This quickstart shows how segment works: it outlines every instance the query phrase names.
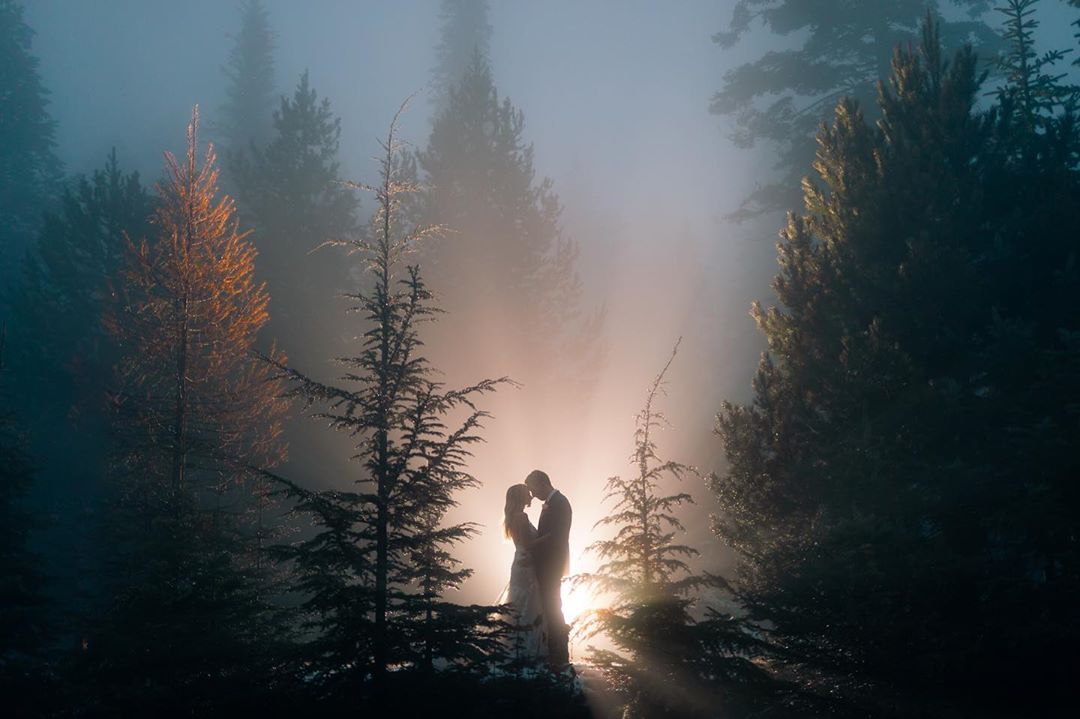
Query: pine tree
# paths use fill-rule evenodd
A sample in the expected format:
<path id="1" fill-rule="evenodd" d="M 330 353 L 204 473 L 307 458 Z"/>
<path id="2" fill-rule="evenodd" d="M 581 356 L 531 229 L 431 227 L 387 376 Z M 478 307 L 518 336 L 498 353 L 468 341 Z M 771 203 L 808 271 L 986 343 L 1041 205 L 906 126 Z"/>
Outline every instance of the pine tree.
<path id="1" fill-rule="evenodd" d="M 581 317 L 581 286 L 575 271 L 578 246 L 559 229 L 560 204 L 549 179 L 536 181 L 532 147 L 524 141 L 524 115 L 507 100 L 500 100 L 486 59 L 477 52 L 460 83 L 450 90 L 448 103 L 435 119 L 427 148 L 417 156 L 426 190 L 421 211 L 427 222 L 453 227 L 452 235 L 428 251 L 433 286 L 452 317 L 442 325 L 439 337 L 455 343 L 456 360 L 470 367 L 489 368 L 494 364 L 511 368 L 528 385 L 551 387 L 544 380 L 561 374 L 566 383 L 583 386 L 596 367 L 598 318 Z M 504 357 L 494 357 L 478 333 L 488 336 L 494 331 L 503 339 Z"/>
<path id="2" fill-rule="evenodd" d="M 451 90 L 462 81 L 475 55 L 488 58 L 492 28 L 488 20 L 489 7 L 487 0 L 442 0 L 440 14 L 441 24 L 440 41 L 436 48 L 436 64 L 432 71 L 432 97 L 438 112 L 448 105 Z"/>
<path id="3" fill-rule="evenodd" d="M 827 121 L 834 105 L 844 95 L 855 99 L 872 113 L 876 81 L 888 74 L 892 48 L 918 42 L 919 20 L 929 7 L 937 9 L 938 0 L 842 0 L 820 4 L 801 0 L 739 0 L 735 5 L 728 30 L 714 34 L 713 39 L 721 48 L 730 49 L 758 23 L 777 36 L 800 35 L 805 38 L 797 47 L 770 51 L 725 73 L 722 87 L 711 99 L 710 112 L 734 119 L 731 138 L 737 146 L 749 148 L 763 141 L 778 149 L 775 169 L 779 174 L 746 197 L 731 218 L 744 219 L 798 205 L 800 180 L 814 157 L 813 137 L 820 122 Z M 955 4 L 969 7 L 969 18 L 941 22 L 943 39 L 948 47 L 956 48 L 974 39 L 988 63 L 1002 46 L 994 31 L 980 19 L 988 4 L 983 0 L 954 0 Z"/>
<path id="4" fill-rule="evenodd" d="M 0 95 L 3 99 L 4 110 L 0 114 L 0 215 L 3 219 L 0 229 L 0 285 L 10 282 L 18 265 L 18 261 L 40 223 L 41 215 L 59 180 L 60 164 L 55 154 L 55 124 L 47 111 L 48 93 L 41 82 L 37 58 L 30 53 L 33 31 L 24 21 L 22 7 L 14 0 L 0 0 Z"/>
<path id="5" fill-rule="evenodd" d="M 358 205 L 355 195 L 340 182 L 338 158 L 340 120 L 333 115 L 328 100 L 319 101 L 305 71 L 291 99 L 283 98 L 273 115 L 274 135 L 266 146 L 252 150 L 250 159 L 240 159 L 234 172 L 241 214 L 250 219 L 256 231 L 255 239 L 259 252 L 257 276 L 266 281 L 271 295 L 270 318 L 264 331 L 271 336 L 290 339 L 290 356 L 303 365 L 341 352 L 336 331 L 322 310 L 328 300 L 344 290 L 348 279 L 341 263 L 328 252 L 315 250 L 326 242 L 351 236 L 357 229 L 355 214 Z"/>
<path id="6" fill-rule="evenodd" d="M 61 194 L 57 210 L 45 212 L 42 228 L 25 260 L 21 282 L 10 301 L 19 344 L 25 349 L 12 359 L 22 376 L 51 385 L 52 394 L 60 396 L 62 414 L 74 416 L 88 411 L 93 418 L 100 403 L 99 393 L 118 357 L 101 321 L 111 286 L 123 263 L 127 236 L 144 237 L 155 202 L 141 185 L 138 173 L 125 174 L 121 169 L 114 149 L 104 167 L 88 177 L 79 176 Z"/>
<path id="7" fill-rule="evenodd" d="M 3 608 L 0 618 L 0 688 L 11 701 L 9 708 L 16 712 L 35 713 L 40 710 L 38 691 L 45 682 L 42 652 L 50 631 L 46 620 L 45 580 L 38 567 L 38 559 L 29 548 L 29 541 L 35 522 L 23 503 L 34 479 L 35 469 L 26 450 L 26 441 L 14 416 L 10 414 L 7 405 L 7 375 L 5 363 L 6 333 L 0 328 L 0 452 L 0 598 Z"/>
<path id="8" fill-rule="evenodd" d="M 250 354 L 255 338 L 266 319 L 267 291 L 253 280 L 255 249 L 238 228 L 231 198 L 217 196 L 217 171 L 212 147 L 199 164 L 197 107 L 188 128 L 186 156 L 180 161 L 166 154 L 167 178 L 159 188 L 161 200 L 153 218 L 154 239 L 131 244 L 128 260 L 116 284 L 117 302 L 107 321 L 121 349 L 113 406 L 120 450 L 114 474 L 119 502 L 110 528 L 118 565 L 114 605 L 92 643 L 88 661 L 109 712 L 157 706 L 196 712 L 228 708 L 230 699 L 250 703 L 252 694 L 266 689 L 268 648 L 276 639 L 257 566 L 250 559 L 257 537 L 247 514 L 259 498 L 260 488 L 251 468 L 271 466 L 284 455 L 279 434 L 284 405 L 270 369 Z"/>
<path id="9" fill-rule="evenodd" d="M 68 644 L 83 637 L 86 622 L 100 612 L 101 563 L 107 553 L 97 535 L 97 521 L 104 503 L 106 466 L 112 449 L 104 400 L 105 389 L 119 355 L 117 346 L 101 320 L 123 260 L 127 236 L 145 236 L 154 203 L 135 174 L 122 173 L 114 151 L 103 168 L 89 177 L 79 176 L 62 192 L 56 209 L 47 211 L 34 243 L 24 258 L 22 275 L 9 300 L 11 315 L 10 372 L 19 379 L 10 392 L 32 440 L 30 450 L 37 458 L 37 475 L 46 500 L 39 509 L 53 518 L 39 535 L 40 546 L 59 547 L 59 551 L 42 551 L 43 566 L 57 592 L 53 600 L 55 614 L 64 620 L 53 623 L 59 642 Z"/>
<path id="10" fill-rule="evenodd" d="M 590 637 L 603 633 L 615 646 L 615 650 L 591 648 L 591 659 L 607 676 L 626 702 L 622 716 L 699 716 L 717 701 L 716 684 L 727 683 L 727 711 L 734 711 L 735 683 L 762 680 L 761 673 L 743 656 L 757 643 L 747 634 L 742 633 L 729 616 L 711 609 L 700 623 L 691 615 L 703 589 L 715 584 L 714 578 L 695 573 L 686 561 L 699 556 L 697 549 L 678 542 L 677 535 L 686 531 L 674 511 L 694 501 L 689 493 L 663 494 L 662 483 L 698 475 L 693 467 L 657 456 L 656 434 L 668 425 L 657 405 L 666 385 L 665 378 L 681 344 L 681 337 L 667 362 L 648 390 L 644 407 L 637 416 L 632 461 L 636 473 L 630 477 L 613 476 L 606 481 L 605 500 L 613 503 L 612 511 L 594 525 L 616 530 L 612 537 L 595 541 L 589 548 L 602 562 L 595 572 L 576 575 L 574 581 L 610 597 L 610 606 L 590 614 L 580 632 Z"/>
<path id="11" fill-rule="evenodd" d="M 370 188 L 378 204 L 367 234 L 350 239 L 348 249 L 364 257 L 369 290 L 349 295 L 366 321 L 360 353 L 343 361 L 351 389 L 326 385 L 278 362 L 274 363 L 293 386 L 291 393 L 323 408 L 314 415 L 353 438 L 363 471 L 355 491 L 312 491 L 287 482 L 288 492 L 300 502 L 296 510 L 310 514 L 319 531 L 312 537 L 280 550 L 283 557 L 294 561 L 315 636 L 309 660 L 322 679 L 352 693 L 362 689 L 369 675 L 378 691 L 385 686 L 388 666 L 431 668 L 436 660 L 453 664 L 484 653 L 488 610 L 467 610 L 444 603 L 443 592 L 458 586 L 468 575 L 451 555 L 452 547 L 475 532 L 471 524 L 445 525 L 444 514 L 457 504 L 456 493 L 477 483 L 464 467 L 486 414 L 474 406 L 475 398 L 493 391 L 503 380 L 485 380 L 460 390 L 449 390 L 432 378 L 434 370 L 423 355 L 419 327 L 438 313 L 416 266 L 405 266 L 405 259 L 420 242 L 439 233 L 440 227 L 410 224 L 402 208 L 417 191 L 412 163 L 398 142 L 396 115 L 383 146 L 379 186 Z M 465 417 L 452 425 L 449 418 L 460 413 Z"/>
<path id="12" fill-rule="evenodd" d="M 275 86 L 273 56 L 275 36 L 270 26 L 268 13 L 260 0 L 246 0 L 241 7 L 241 25 L 223 72 L 227 80 L 226 99 L 221 108 L 215 130 L 219 133 L 226 152 L 225 157 L 230 170 L 234 161 L 238 161 L 253 148 L 261 148 L 271 139 L 273 130 L 272 118 Z"/>
<path id="13" fill-rule="evenodd" d="M 1038 0 L 1007 0 L 1004 6 L 995 9 L 1006 17 L 1003 37 L 1010 47 L 999 59 L 999 68 L 1006 82 L 998 92 L 999 99 L 1014 106 L 1022 121 L 1032 129 L 1038 128 L 1060 108 L 1067 106 L 1074 110 L 1080 87 L 1061 84 L 1067 73 L 1049 74 L 1047 73 L 1072 50 L 1052 50 L 1040 55 L 1036 52 L 1034 34 L 1039 25 L 1035 15 Z"/>
<path id="14" fill-rule="evenodd" d="M 935 24 L 928 18 L 919 52 L 897 50 L 890 80 L 879 87 L 879 122 L 871 128 L 855 101 L 844 99 L 818 137 L 817 180 L 804 183 L 806 215 L 791 215 L 779 246 L 778 307 L 753 309 L 769 345 L 754 381 L 755 400 L 749 405 L 725 404 L 717 422 L 730 468 L 712 484 L 721 506 L 715 529 L 738 558 L 734 591 L 801 683 L 842 703 L 831 711 L 889 716 L 1015 715 L 1050 711 L 1075 664 L 1070 647 L 1080 627 L 1065 607 L 1077 601 L 1075 519 L 1049 509 L 1076 503 L 1067 478 L 1075 475 L 1076 459 L 1062 454 L 1063 442 L 1075 441 L 1077 383 L 1075 318 L 1065 309 L 1080 288 L 1075 267 L 1077 214 L 1076 123 L 1065 114 L 1046 132 L 1036 132 L 1009 109 L 1013 91 L 989 114 L 974 111 L 980 85 L 974 53 L 967 48 L 946 64 Z"/>

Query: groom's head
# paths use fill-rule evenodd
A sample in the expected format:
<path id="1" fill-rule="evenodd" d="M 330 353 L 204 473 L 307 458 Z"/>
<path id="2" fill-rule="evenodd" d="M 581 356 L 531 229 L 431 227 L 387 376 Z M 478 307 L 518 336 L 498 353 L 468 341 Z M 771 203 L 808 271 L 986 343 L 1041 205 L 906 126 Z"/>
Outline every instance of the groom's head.
<path id="1" fill-rule="evenodd" d="M 533 470 L 526 478 L 524 482 L 530 490 L 533 496 L 545 502 L 552 492 L 553 488 L 550 479 L 546 473 L 540 470 Z"/>

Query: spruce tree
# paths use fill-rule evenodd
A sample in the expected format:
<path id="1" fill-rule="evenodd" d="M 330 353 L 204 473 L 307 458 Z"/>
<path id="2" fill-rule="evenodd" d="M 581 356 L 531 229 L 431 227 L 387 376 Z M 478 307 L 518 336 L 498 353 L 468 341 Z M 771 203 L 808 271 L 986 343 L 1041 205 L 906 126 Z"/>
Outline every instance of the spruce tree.
<path id="1" fill-rule="evenodd" d="M 464 467 L 486 414 L 473 404 L 479 396 L 492 392 L 503 380 L 484 380 L 463 389 L 448 389 L 434 379 L 435 371 L 424 356 L 419 327 L 439 314 L 417 268 L 404 263 L 417 244 L 440 233 L 441 227 L 411 223 L 402 209 L 417 191 L 414 168 L 397 137 L 398 110 L 383 147 L 378 187 L 356 186 L 374 192 L 377 208 L 366 233 L 345 242 L 351 252 L 363 256 L 368 289 L 348 295 L 365 321 L 359 353 L 343 360 L 348 387 L 325 385 L 279 362 L 273 362 L 292 386 L 290 393 L 320 407 L 313 415 L 354 439 L 361 472 L 354 491 L 309 490 L 286 481 L 288 492 L 298 500 L 297 511 L 309 514 L 317 528 L 315 535 L 278 551 L 294 563 L 314 636 L 307 659 L 323 681 L 350 695 L 366 690 L 367 678 L 373 678 L 375 691 L 384 692 L 388 667 L 431 669 L 436 661 L 457 664 L 483 655 L 491 640 L 487 608 L 469 610 L 446 603 L 442 595 L 469 576 L 451 555 L 453 547 L 476 531 L 471 524 L 444 524 L 445 513 L 457 504 L 456 494 L 477 483 Z"/>
<path id="2" fill-rule="evenodd" d="M 273 116 L 273 136 L 268 143 L 237 163 L 234 174 L 240 211 L 255 227 L 255 241 L 259 254 L 256 268 L 258 277 L 266 282 L 271 295 L 270 318 L 263 332 L 272 337 L 289 338 L 288 350 L 295 363 L 306 365 L 341 352 L 340 333 L 322 310 L 328 300 L 345 290 L 348 278 L 341 262 L 328 251 L 316 251 L 325 243 L 351 236 L 357 228 L 355 214 L 358 204 L 355 194 L 340 182 L 338 155 L 341 121 L 333 115 L 328 99 L 319 99 L 304 72 L 291 99 L 283 97 Z"/>
<path id="3" fill-rule="evenodd" d="M 677 536 L 686 532 L 675 511 L 694 501 L 689 493 L 664 494 L 663 484 L 689 476 L 700 476 L 693 467 L 658 457 L 656 435 L 669 425 L 658 405 L 666 384 L 665 378 L 677 353 L 681 337 L 667 362 L 649 388 L 644 406 L 637 416 L 632 459 L 635 470 L 633 476 L 608 478 L 604 498 L 614 506 L 595 526 L 614 529 L 614 535 L 591 543 L 589 550 L 602 562 L 594 572 L 576 575 L 574 580 L 611 599 L 609 605 L 588 615 L 579 632 L 588 637 L 604 634 L 616 649 L 591 649 L 591 661 L 604 673 L 625 704 L 623 717 L 700 716 L 718 700 L 717 689 L 724 684 L 728 713 L 735 710 L 737 693 L 749 683 L 762 684 L 763 674 L 746 658 L 757 643 L 727 615 L 707 607 L 704 616 L 694 617 L 694 605 L 699 604 L 704 590 L 718 583 L 713 576 L 695 573 L 687 562 L 700 554 L 695 548 L 680 543 Z"/>
<path id="4" fill-rule="evenodd" d="M 112 284 L 124 262 L 127 238 L 146 235 L 155 202 L 142 185 L 138 173 L 123 173 L 113 149 L 103 169 L 76 178 L 61 194 L 56 209 L 45 212 L 42 226 L 22 265 L 23 277 L 9 301 L 21 351 L 12 358 L 22 376 L 50 385 L 50 394 L 62 401 L 61 414 L 73 417 L 87 412 L 94 418 L 101 403 L 100 391 L 117 359 L 116 351 L 101 322 Z"/>
<path id="5" fill-rule="evenodd" d="M 44 650 L 50 629 L 46 620 L 45 578 L 39 568 L 39 559 L 28 546 L 35 521 L 24 503 L 35 477 L 35 469 L 27 450 L 27 443 L 15 417 L 9 410 L 5 350 L 6 339 L 4 328 L 0 326 L 0 604 L 4 608 L 0 615 L 0 690 L 10 699 L 9 710 L 27 715 L 41 711 L 39 694 L 48 674 L 44 662 Z"/>
<path id="6" fill-rule="evenodd" d="M 432 97 L 438 112 L 448 105 L 451 90 L 461 83 L 476 53 L 486 58 L 489 52 L 492 29 L 488 19 L 489 6 L 487 0 L 442 0 L 440 12 L 440 41 L 436 48 L 436 64 L 432 71 Z"/>
<path id="7" fill-rule="evenodd" d="M 273 132 L 272 117 L 275 94 L 273 54 L 275 43 L 275 36 L 270 25 L 268 13 L 261 0 L 245 0 L 240 10 L 241 15 L 240 30 L 234 37 L 234 43 L 223 71 L 228 82 L 225 101 L 221 107 L 214 129 L 220 136 L 228 169 L 253 148 L 260 148 L 270 141 Z"/>
<path id="8" fill-rule="evenodd" d="M 433 285 L 451 316 L 440 328 L 438 338 L 455 342 L 456 360 L 472 367 L 490 368 L 495 364 L 512 367 L 526 385 L 544 386 L 555 375 L 579 388 L 596 368 L 597 327 L 581 315 L 581 285 L 576 273 L 577 244 L 563 234 L 559 226 L 560 204 L 549 179 L 536 180 L 533 164 L 533 148 L 524 141 L 524 114 L 498 95 L 486 57 L 476 52 L 460 83 L 450 89 L 448 104 L 435 118 L 427 148 L 417 155 L 425 188 L 421 211 L 426 222 L 452 227 L 452 233 L 427 253 Z M 503 356 L 491 353 L 484 338 L 497 331 Z"/>
<path id="9" fill-rule="evenodd" d="M 770 50 L 753 60 L 726 71 L 721 89 L 711 99 L 710 112 L 733 119 L 731 138 L 737 146 L 749 148 L 763 142 L 776 149 L 775 175 L 744 199 L 731 218 L 744 219 L 798 205 L 800 179 L 814 157 L 813 137 L 820 123 L 827 120 L 837 101 L 844 96 L 855 98 L 872 115 L 875 83 L 888 74 L 892 50 L 897 45 L 917 43 L 920 19 L 929 7 L 937 10 L 938 0 L 841 0 L 821 4 L 796 0 L 738 0 L 733 9 L 729 28 L 712 36 L 721 49 L 732 48 L 759 23 L 773 35 L 802 37 L 796 47 Z M 953 0 L 953 4 L 968 8 L 968 18 L 941 21 L 943 41 L 952 49 L 974 40 L 987 63 L 991 63 L 1003 43 L 981 18 L 987 7 L 987 0 Z"/>
<path id="10" fill-rule="evenodd" d="M 261 496 L 257 477 L 250 468 L 271 466 L 284 455 L 279 433 L 284 404 L 269 368 L 250 354 L 257 334 L 266 319 L 267 291 L 253 280 L 255 249 L 238 227 L 231 199 L 218 196 L 215 158 L 211 147 L 200 164 L 198 156 L 198 108 L 188 128 L 186 155 L 179 161 L 166 154 L 167 177 L 159 187 L 160 203 L 153 217 L 154 238 L 131 243 L 127 262 L 116 283 L 117 299 L 107 321 L 120 347 L 112 405 L 119 449 L 113 474 L 118 502 L 109 525 L 116 563 L 112 605 L 85 658 L 105 711 L 122 712 L 156 706 L 186 712 L 221 711 L 232 701 L 248 703 L 269 685 L 267 665 L 281 628 L 271 625 L 262 578 L 251 556 L 258 537 L 248 515 Z"/>
<path id="11" fill-rule="evenodd" d="M 889 82 L 879 87 L 877 127 L 869 126 L 856 102 L 847 98 L 837 106 L 835 120 L 819 132 L 815 180 L 804 182 L 805 215 L 790 215 L 779 246 L 780 270 L 773 285 L 781 305 L 753 310 L 769 345 L 755 378 L 752 404 L 725 403 L 717 422 L 729 467 L 713 484 L 721 509 L 715 529 L 737 555 L 736 594 L 801 683 L 840 702 L 832 711 L 889 716 L 1011 715 L 1049 712 L 1076 666 L 1070 647 L 1080 629 L 1069 607 L 1078 599 L 1074 514 L 1050 508 L 1076 505 L 1067 477 L 1075 475 L 1076 461 L 1062 446 L 1076 439 L 1076 319 L 1066 308 L 1080 289 L 1075 268 L 1077 213 L 1076 123 L 1066 113 L 1038 132 L 1012 112 L 1012 90 L 989 114 L 975 111 L 980 85 L 974 52 L 964 48 L 947 64 L 935 24 L 928 18 L 919 52 L 897 49 Z"/>
<path id="12" fill-rule="evenodd" d="M 0 286 L 13 280 L 21 258 L 41 220 L 41 214 L 56 188 L 60 173 L 60 163 L 55 154 L 55 124 L 47 111 L 48 94 L 40 78 L 37 58 L 31 54 L 33 31 L 23 19 L 23 8 L 14 0 L 0 0 L 0 94 L 4 108 L 0 115 L 0 218 Z"/>

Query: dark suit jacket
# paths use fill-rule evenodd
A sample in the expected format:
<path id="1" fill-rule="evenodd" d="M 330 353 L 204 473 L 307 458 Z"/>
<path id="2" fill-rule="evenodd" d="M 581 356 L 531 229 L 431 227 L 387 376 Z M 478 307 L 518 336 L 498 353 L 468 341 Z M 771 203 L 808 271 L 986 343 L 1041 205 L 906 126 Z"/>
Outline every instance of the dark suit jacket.
<path id="1" fill-rule="evenodd" d="M 556 491 L 549 498 L 541 514 L 538 524 L 538 538 L 550 534 L 550 538 L 535 548 L 533 553 L 536 570 L 538 577 L 564 577 L 569 571 L 569 536 L 572 518 L 571 505 L 564 495 Z"/>

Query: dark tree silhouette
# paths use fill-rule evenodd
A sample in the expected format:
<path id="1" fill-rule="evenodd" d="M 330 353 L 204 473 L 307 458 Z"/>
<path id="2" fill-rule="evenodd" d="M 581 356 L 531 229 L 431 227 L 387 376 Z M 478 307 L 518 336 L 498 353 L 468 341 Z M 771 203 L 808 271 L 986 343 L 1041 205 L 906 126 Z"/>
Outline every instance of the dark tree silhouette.
<path id="1" fill-rule="evenodd" d="M 435 371 L 425 358 L 419 328 L 438 313 L 416 267 L 404 263 L 417 244 L 442 232 L 439 226 L 410 224 L 402 208 L 419 189 L 412 179 L 415 171 L 397 138 L 397 119 L 404 107 L 396 114 L 383 147 L 379 187 L 354 186 L 374 193 L 377 206 L 367 233 L 340 243 L 364 258 L 368 290 L 348 295 L 365 321 L 359 354 L 341 360 L 350 389 L 322 384 L 280 362 L 272 362 L 292 386 L 290 393 L 320 407 L 314 415 L 356 441 L 355 457 L 362 469 L 355 491 L 311 491 L 285 481 L 288 493 L 298 500 L 297 511 L 309 513 L 318 530 L 312 537 L 278 551 L 294 563 L 315 637 L 308 647 L 308 663 L 329 686 L 355 694 L 373 677 L 376 691 L 384 689 L 388 666 L 431 668 L 436 660 L 455 664 L 480 660 L 497 637 L 488 629 L 490 608 L 457 608 L 441 599 L 446 590 L 457 587 L 469 575 L 452 556 L 452 547 L 474 533 L 473 524 L 444 525 L 444 514 L 457 504 L 456 493 L 477 483 L 464 467 L 486 414 L 473 402 L 507 380 L 484 380 L 460 390 L 447 389 L 433 378 Z"/>
<path id="2" fill-rule="evenodd" d="M 806 215 L 791 215 L 779 246 L 778 307 L 752 311 L 770 346 L 754 381 L 755 400 L 749 405 L 725 403 L 717 423 L 730 467 L 713 484 L 722 509 L 714 526 L 738 557 L 735 592 L 801 683 L 842 702 L 844 712 L 885 716 L 1017 715 L 1050 713 L 1077 664 L 1071 648 L 1080 629 L 1071 607 L 1078 597 L 1075 512 L 1052 509 L 1075 505 L 1076 458 L 1062 448 L 1076 441 L 1076 316 L 1067 309 L 1080 291 L 1075 228 L 1079 221 L 1076 122 L 1066 113 L 1035 132 L 1015 109 L 1013 91 L 989 114 L 974 111 L 980 87 L 974 52 L 965 48 L 946 64 L 935 23 L 928 18 L 920 50 L 897 49 L 889 82 L 879 87 L 879 122 L 872 128 L 851 98 L 837 105 L 835 121 L 819 133 L 815 181 L 804 183 Z"/>
<path id="3" fill-rule="evenodd" d="M 44 591 L 45 578 L 39 568 L 39 559 L 30 548 L 29 541 L 36 522 L 24 502 L 34 478 L 35 470 L 27 451 L 25 438 L 14 415 L 9 412 L 5 358 L 5 329 L 0 325 L 0 601 L 4 610 L 0 613 L 0 689 L 10 700 L 9 709 L 17 713 L 31 714 L 40 711 L 41 691 L 46 682 L 42 672 L 43 649 L 49 634 Z"/>
<path id="4" fill-rule="evenodd" d="M 5 109 L 0 113 L 0 218 L 0 286 L 12 281 L 19 260 L 40 223 L 42 213 L 56 188 L 60 175 L 60 163 L 55 154 L 54 123 L 47 110 L 48 94 L 40 79 L 37 58 L 31 54 L 33 30 L 24 22 L 22 6 L 14 0 L 0 0 L 0 90 Z"/>

